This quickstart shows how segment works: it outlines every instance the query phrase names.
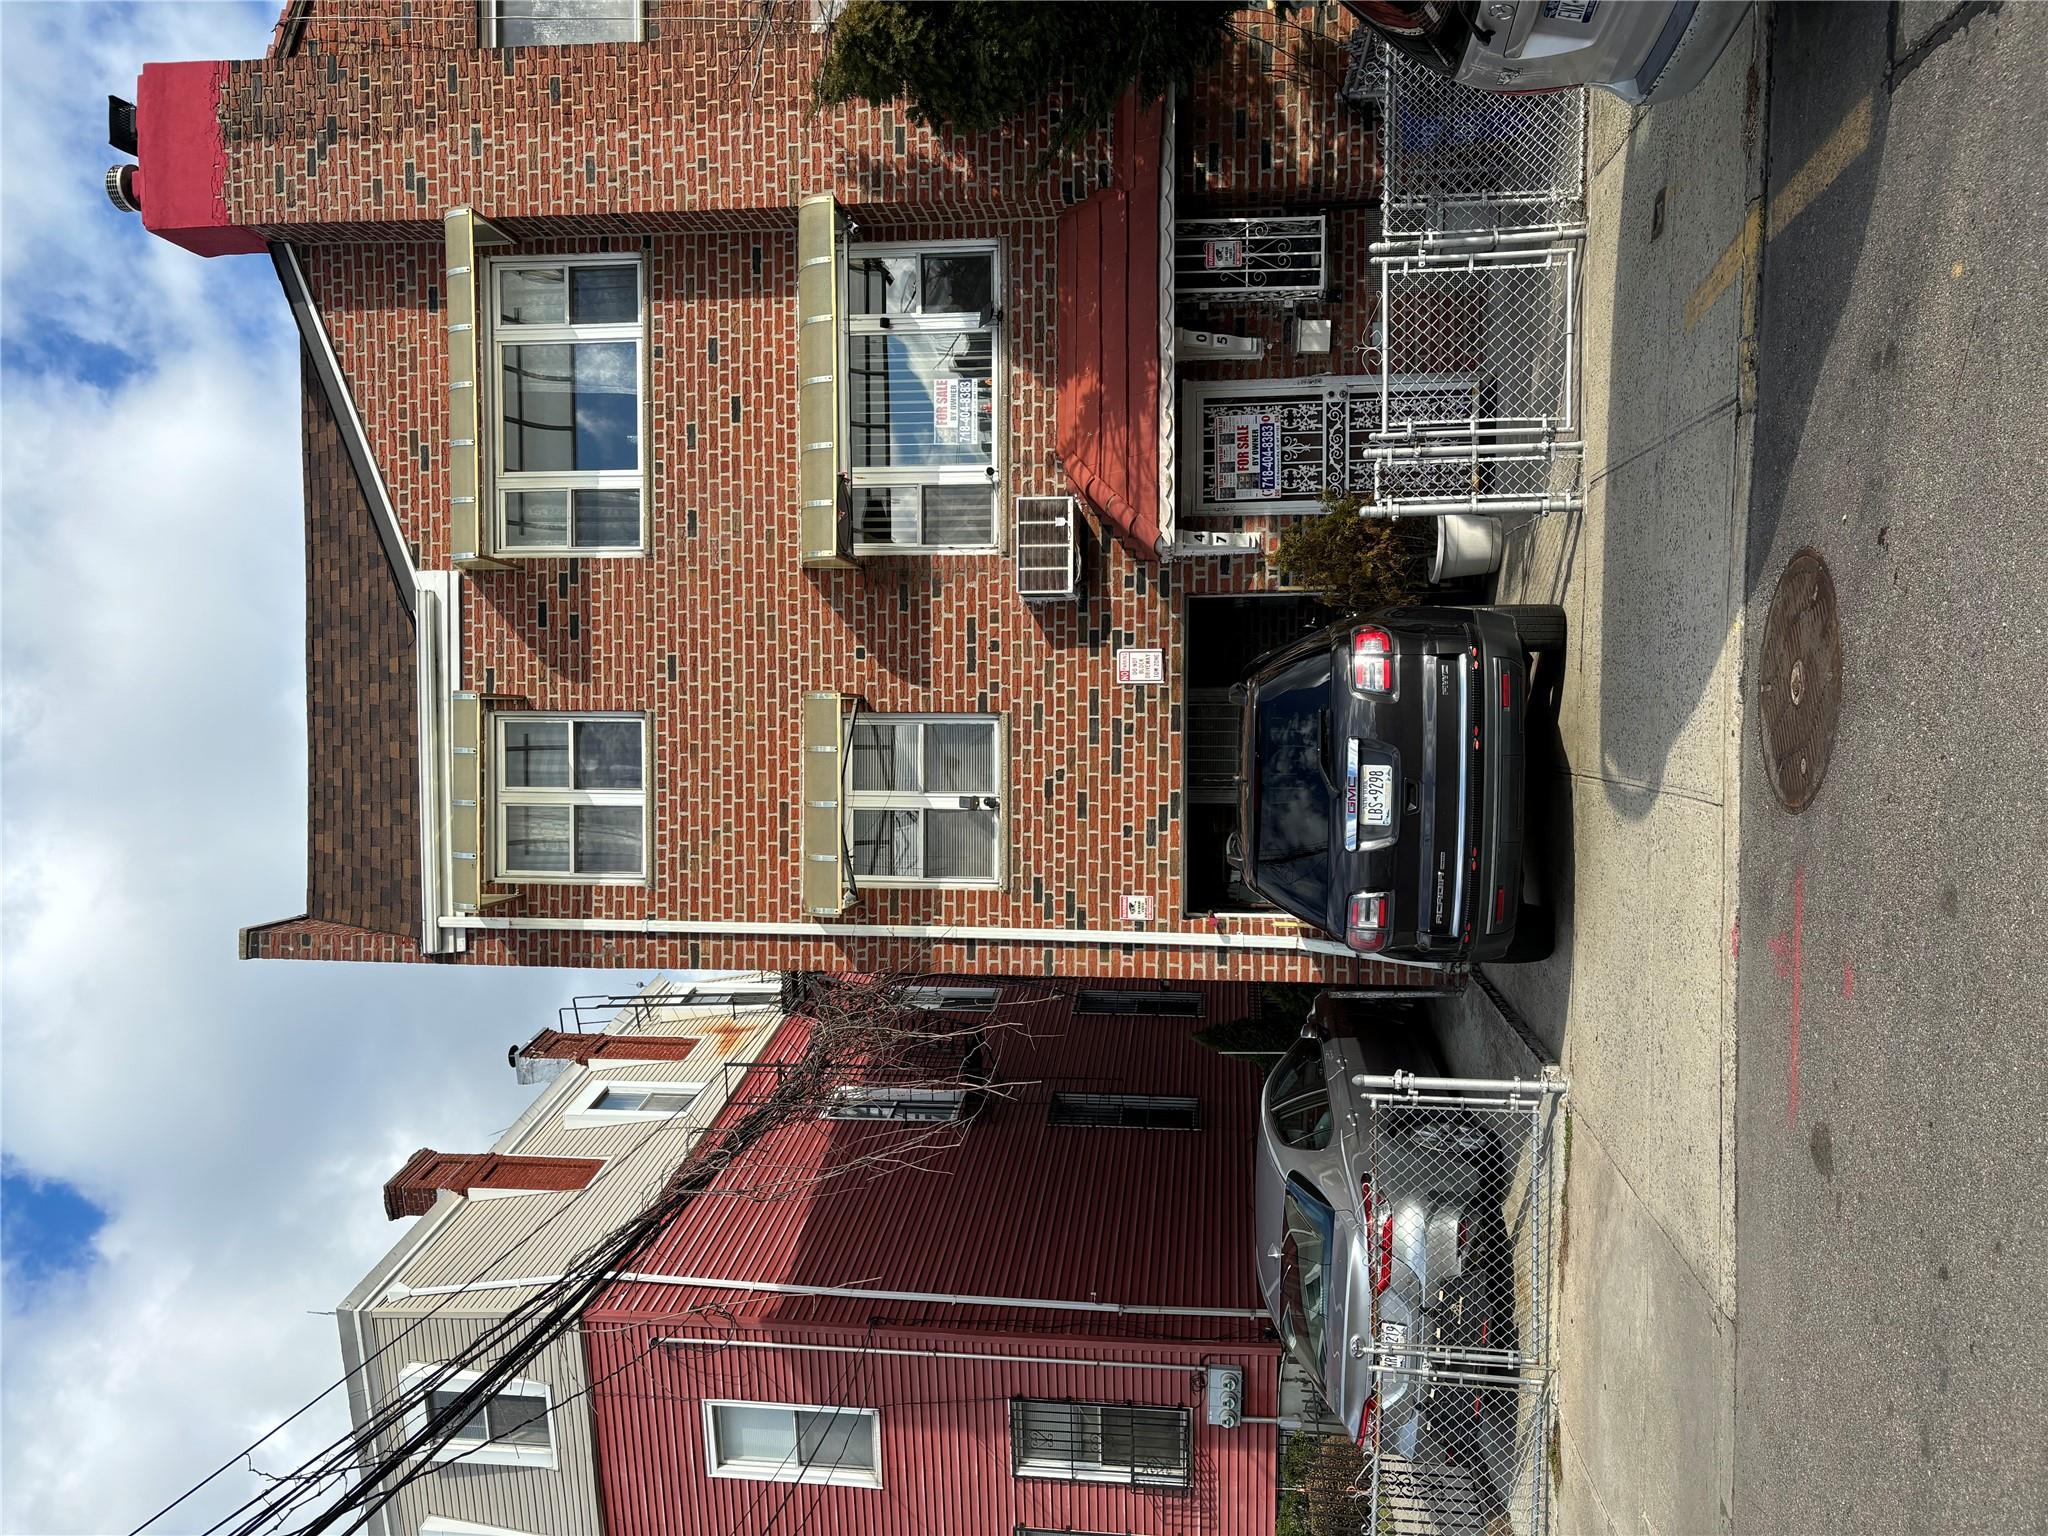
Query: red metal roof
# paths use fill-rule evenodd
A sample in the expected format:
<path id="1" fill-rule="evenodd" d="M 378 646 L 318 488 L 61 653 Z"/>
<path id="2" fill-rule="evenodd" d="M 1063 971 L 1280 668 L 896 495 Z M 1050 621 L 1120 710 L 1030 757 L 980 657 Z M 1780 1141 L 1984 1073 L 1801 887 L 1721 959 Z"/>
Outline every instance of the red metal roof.
<path id="1" fill-rule="evenodd" d="M 1193 1029 L 1250 1012 L 1254 987 L 1210 985 L 1206 1020 L 1075 1016 L 1067 989 L 1023 983 L 1005 987 L 1004 1026 L 993 1038 L 998 1090 L 956 1143 L 922 1151 L 916 1165 L 875 1173 L 860 1160 L 918 1134 L 920 1128 L 885 1122 L 814 1120 L 783 1124 L 736 1161 L 632 1269 L 642 1273 L 1040 1300 L 1110 1302 L 1136 1306 L 1255 1309 L 1252 1156 L 1256 1127 L 1257 1069 L 1192 1042 Z M 1048 1099 L 1059 1090 L 1192 1096 L 1201 1102 L 1201 1128 L 1191 1131 L 1091 1129 L 1049 1125 Z M 1029 1309 L 955 1309 L 963 1327 L 1045 1327 L 1115 1336 L 1256 1337 L 1261 1329 L 1221 1319 L 1144 1318 L 1078 1311 L 1000 1321 L 989 1313 Z M 810 1326 L 875 1316 L 874 1302 L 756 1299 L 748 1307 L 762 1322 L 783 1316 Z M 611 1318 L 676 1309 L 676 1287 L 619 1285 L 608 1290 L 594 1309 Z M 770 1060 L 789 1060 L 802 1052 L 807 1026 L 795 1019 L 772 1042 Z M 736 1119 L 749 1096 L 743 1090 L 725 1116 Z"/>
<path id="2" fill-rule="evenodd" d="M 1161 377 L 1160 195 L 1164 156 L 1164 103 L 1140 111 L 1132 93 L 1118 109 L 1114 130 L 1114 174 L 1111 183 L 1061 214 L 1058 225 L 1057 439 L 1059 455 L 1072 482 L 1123 541 L 1141 555 L 1155 555 L 1160 534 L 1159 424 Z"/>

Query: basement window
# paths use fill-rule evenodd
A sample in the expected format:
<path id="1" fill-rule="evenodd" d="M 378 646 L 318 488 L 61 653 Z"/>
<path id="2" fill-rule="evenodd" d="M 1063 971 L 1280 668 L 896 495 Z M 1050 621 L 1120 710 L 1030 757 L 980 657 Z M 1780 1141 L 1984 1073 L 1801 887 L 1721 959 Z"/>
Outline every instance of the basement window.
<path id="1" fill-rule="evenodd" d="M 1084 1015 L 1141 1015 L 1163 1017 L 1200 1018 L 1204 1012 L 1202 994 L 1192 992 L 1107 989 L 1083 989 L 1075 995 L 1074 1012 Z"/>
<path id="2" fill-rule="evenodd" d="M 642 0 L 486 0 L 487 47 L 547 47 L 599 43 L 640 41 L 643 35 Z"/>
<path id="3" fill-rule="evenodd" d="M 642 548 L 644 469 L 642 438 L 643 271 L 638 258 L 504 259 L 491 264 L 491 357 L 496 396 L 486 420 L 493 435 L 491 464 L 498 521 L 496 551 L 503 555 L 635 553 Z"/>

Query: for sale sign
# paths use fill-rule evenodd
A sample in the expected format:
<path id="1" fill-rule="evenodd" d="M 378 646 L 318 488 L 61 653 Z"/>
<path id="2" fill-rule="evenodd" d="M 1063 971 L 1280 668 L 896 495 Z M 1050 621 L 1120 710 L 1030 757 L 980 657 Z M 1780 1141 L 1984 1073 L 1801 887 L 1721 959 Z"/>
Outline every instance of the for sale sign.
<path id="1" fill-rule="evenodd" d="M 1280 492 L 1278 429 L 1276 418 L 1270 413 L 1239 413 L 1224 417 L 1219 425 L 1216 450 L 1216 483 L 1222 499 L 1277 498 Z"/>

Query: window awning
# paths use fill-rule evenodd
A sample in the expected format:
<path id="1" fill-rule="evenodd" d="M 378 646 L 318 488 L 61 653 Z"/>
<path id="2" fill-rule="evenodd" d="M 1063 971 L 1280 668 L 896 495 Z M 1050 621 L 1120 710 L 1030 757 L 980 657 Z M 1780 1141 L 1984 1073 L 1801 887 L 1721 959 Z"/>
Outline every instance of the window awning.
<path id="1" fill-rule="evenodd" d="M 799 843 L 801 900 L 807 916 L 837 915 L 847 908 L 843 799 L 844 759 L 844 697 L 835 691 L 808 692 L 803 698 L 801 728 L 801 806 Z"/>
<path id="2" fill-rule="evenodd" d="M 1140 110 L 1133 92 L 1118 107 L 1114 128 L 1114 173 L 1110 184 L 1061 214 L 1058 226 L 1057 442 L 1060 458 L 1073 485 L 1099 512 L 1116 536 L 1141 556 L 1152 557 L 1173 538 L 1173 287 L 1170 232 L 1173 218 L 1172 115 L 1170 100 Z"/>
<path id="3" fill-rule="evenodd" d="M 841 307 L 845 249 L 844 228 L 837 203 L 828 193 L 805 198 L 799 209 L 797 247 L 799 503 L 799 561 L 803 568 L 830 568 L 851 566 L 847 521 L 842 505 L 840 475 L 843 459 L 840 446 Z"/>

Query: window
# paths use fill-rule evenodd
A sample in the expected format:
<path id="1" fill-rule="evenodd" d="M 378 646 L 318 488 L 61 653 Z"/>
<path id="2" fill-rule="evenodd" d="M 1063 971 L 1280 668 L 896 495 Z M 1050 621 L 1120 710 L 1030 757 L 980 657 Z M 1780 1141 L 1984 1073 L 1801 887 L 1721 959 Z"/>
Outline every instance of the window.
<path id="1" fill-rule="evenodd" d="M 642 268 L 637 258 L 498 261 L 492 265 L 492 354 L 497 390 L 493 465 L 500 552 L 511 555 L 637 551 L 642 545 Z"/>
<path id="2" fill-rule="evenodd" d="M 500 47 L 555 46 L 610 42 L 635 42 L 641 38 L 642 0 L 487 0 L 485 11 L 490 23 L 490 41 Z"/>
<path id="3" fill-rule="evenodd" d="M 852 868 L 857 883 L 880 885 L 988 885 L 997 882 L 1000 864 L 999 723 L 992 717 L 925 716 L 861 714 L 854 719 L 849 737 Z"/>
<path id="4" fill-rule="evenodd" d="M 1074 1010 L 1078 1014 L 1131 1015 L 1198 1018 L 1204 1015 L 1203 997 L 1200 993 L 1171 991 L 1104 990 L 1083 989 L 1076 994 Z"/>
<path id="5" fill-rule="evenodd" d="M 574 716 L 509 713 L 496 716 L 497 871 L 504 880 L 605 881 L 640 880 L 645 876 L 645 723 L 641 716 Z"/>
<path id="6" fill-rule="evenodd" d="M 881 1487 L 875 1409 L 709 1401 L 704 1404 L 708 1469 L 712 1476 L 765 1480 Z"/>
<path id="7" fill-rule="evenodd" d="M 1009 1404 L 1015 1476 L 1184 1488 L 1190 1486 L 1190 1416 L 1186 1409 L 1015 1399 Z"/>
<path id="8" fill-rule="evenodd" d="M 1048 1122 L 1055 1126 L 1194 1130 L 1199 1126 L 1199 1101 L 1192 1097 L 1124 1095 L 1089 1093 L 1057 1092 L 1052 1095 Z"/>
<path id="9" fill-rule="evenodd" d="M 846 1120 L 885 1120 L 932 1123 L 948 1122 L 960 1118 L 964 1102 L 964 1091 L 956 1089 L 899 1088 L 879 1086 L 845 1085 L 834 1090 L 832 1103 L 824 1111 L 824 1118 Z"/>
<path id="10" fill-rule="evenodd" d="M 943 1012 L 992 1012 L 999 1001 L 999 989 L 991 987 L 951 986 L 907 986 L 902 993 L 903 1004 L 908 1007 Z"/>
<path id="11" fill-rule="evenodd" d="M 465 1464 L 556 1466 L 556 1455 L 552 1437 L 550 1390 L 545 1383 L 514 1379 L 483 1402 L 435 1454 L 435 1461 L 461 1460 Z M 425 1427 L 431 1417 L 452 1411 L 464 1392 L 480 1378 L 475 1372 L 453 1372 L 427 1391 L 424 1402 L 414 1405 L 407 1417 L 407 1431 L 413 1433 Z M 435 1367 L 415 1363 L 401 1372 L 401 1384 L 412 1387 L 433 1374 Z"/>
<path id="12" fill-rule="evenodd" d="M 1313 1039 L 1298 1040 L 1274 1071 L 1266 1094 L 1277 1133 L 1287 1145 L 1302 1150 L 1321 1150 L 1328 1147 L 1333 1131 L 1333 1118 L 1321 1043 Z"/>
<path id="13" fill-rule="evenodd" d="M 991 244 L 947 243 L 927 246 L 854 245 L 847 261 L 845 409 L 846 466 L 857 551 L 871 553 L 926 549 L 994 549 L 998 434 L 1002 408 L 997 341 L 1000 284 L 996 251 Z"/>
<path id="14" fill-rule="evenodd" d="M 588 1128 L 632 1120 L 654 1120 L 679 1116 L 688 1111 L 705 1086 L 701 1083 L 657 1081 L 610 1081 L 594 1078 L 582 1086 L 577 1096 L 564 1111 L 563 1124 L 567 1129 Z"/>

